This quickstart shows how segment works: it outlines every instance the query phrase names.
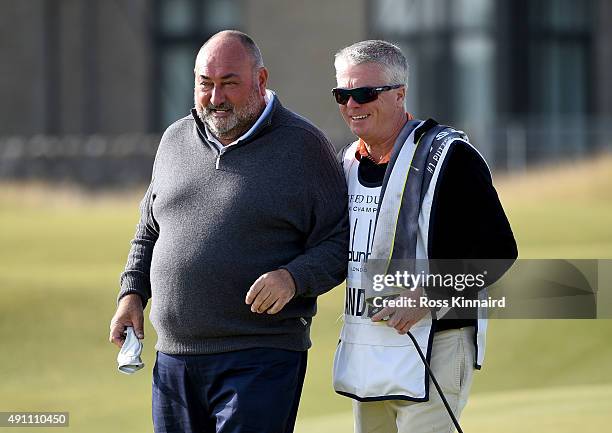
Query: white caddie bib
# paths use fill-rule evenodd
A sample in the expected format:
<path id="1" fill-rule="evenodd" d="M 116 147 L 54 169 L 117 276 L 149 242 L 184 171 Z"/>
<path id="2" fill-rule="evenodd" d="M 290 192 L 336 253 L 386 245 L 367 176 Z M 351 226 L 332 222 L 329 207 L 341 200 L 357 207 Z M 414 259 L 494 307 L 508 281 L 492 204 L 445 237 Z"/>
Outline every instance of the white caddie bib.
<path id="1" fill-rule="evenodd" d="M 387 399 L 397 399 L 415 401 L 427 401 L 429 397 L 429 378 L 411 339 L 382 322 L 372 322 L 368 316 L 366 299 L 371 299 L 371 287 L 367 287 L 365 275 L 368 260 L 391 260 L 400 209 L 404 206 L 404 192 L 412 185 L 407 203 L 414 203 L 418 193 L 409 180 L 412 171 L 430 170 L 431 180 L 423 189 L 420 206 L 414 216 L 413 259 L 428 259 L 428 241 L 429 225 L 437 182 L 449 150 L 457 139 L 470 145 L 467 139 L 456 131 L 447 129 L 435 136 L 436 144 L 433 154 L 434 144 L 415 145 L 415 131 L 426 122 L 421 122 L 413 128 L 409 135 L 400 135 L 404 145 L 393 156 L 384 182 L 385 190 L 381 199 L 381 187 L 369 185 L 359 179 L 359 162 L 355 156 L 359 142 L 354 143 L 345 150 L 343 157 L 343 166 L 349 193 L 350 240 L 347 284 L 345 296 L 344 322 L 334 359 L 333 376 L 334 389 L 340 394 L 362 401 L 373 401 Z M 433 338 L 433 318 L 429 314 L 410 329 L 423 353 L 430 357 Z M 483 362 L 486 327 L 486 319 L 483 315 L 478 321 L 476 342 L 477 357 L 475 362 L 477 369 Z M 425 157 L 437 161 L 433 168 L 422 166 Z"/>
<path id="2" fill-rule="evenodd" d="M 354 159 L 345 165 L 345 174 L 348 182 L 350 231 L 348 271 L 345 298 L 344 322 L 334 360 L 333 378 L 335 391 L 357 399 L 374 399 L 382 397 L 409 398 L 415 400 L 423 400 L 427 398 L 427 387 L 425 383 L 425 370 L 414 348 L 412 341 L 405 335 L 398 334 L 396 330 L 387 326 L 385 322 L 373 322 L 366 315 L 365 291 L 361 283 L 362 275 L 365 271 L 363 267 L 372 254 L 375 226 L 381 188 L 364 185 L 358 176 L 359 161 Z M 427 352 L 431 330 L 431 317 L 427 316 L 410 329 L 424 352 Z M 354 155 L 356 148 L 356 143 L 347 150 L 347 155 Z M 410 153 L 415 149 L 406 148 L 406 152 Z"/>

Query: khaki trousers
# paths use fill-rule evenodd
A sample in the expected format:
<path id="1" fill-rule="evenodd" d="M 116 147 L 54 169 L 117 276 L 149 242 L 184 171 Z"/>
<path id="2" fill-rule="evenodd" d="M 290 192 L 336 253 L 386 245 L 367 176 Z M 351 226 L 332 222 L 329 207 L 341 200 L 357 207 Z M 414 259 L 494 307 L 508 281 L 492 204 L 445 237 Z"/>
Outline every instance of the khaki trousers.
<path id="1" fill-rule="evenodd" d="M 374 402 L 359 402 L 353 399 L 353 409 L 355 420 L 355 433 L 449 433 L 455 431 L 454 426 L 434 385 L 430 379 L 429 394 L 429 402 L 414 402 L 399 400 L 389 400 Z M 473 378 L 475 354 L 474 339 L 475 327 L 458 328 L 439 332 L 434 335 L 430 365 L 439 384 L 451 408 L 458 419 L 467 402 L 469 392 Z"/>

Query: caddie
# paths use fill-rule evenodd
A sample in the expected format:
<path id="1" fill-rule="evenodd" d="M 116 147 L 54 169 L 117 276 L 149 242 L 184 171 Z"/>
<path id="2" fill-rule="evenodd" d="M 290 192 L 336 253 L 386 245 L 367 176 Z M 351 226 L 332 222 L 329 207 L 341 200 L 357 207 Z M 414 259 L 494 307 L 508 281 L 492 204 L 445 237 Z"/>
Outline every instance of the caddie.
<path id="1" fill-rule="evenodd" d="M 452 311 L 419 306 L 391 306 L 375 309 L 368 302 L 375 294 L 368 285 L 372 268 L 392 269 L 398 261 L 442 259 L 456 260 L 483 259 L 504 259 L 511 264 L 518 254 L 513 234 L 497 194 L 486 162 L 463 133 L 430 120 L 417 120 L 405 110 L 408 72 L 407 60 L 398 47 L 386 41 L 370 40 L 356 43 L 340 50 L 335 57 L 337 86 L 332 91 L 344 121 L 358 139 L 339 152 L 348 186 L 350 239 L 344 322 L 334 360 L 334 387 L 338 393 L 353 398 L 356 433 L 425 432 L 450 432 L 453 424 L 412 342 L 405 334 L 410 331 L 424 352 L 457 419 L 466 404 L 474 372 L 483 363 L 486 321 L 475 316 L 453 316 Z M 400 296 L 417 299 L 435 294 L 420 286 Z M 482 294 L 481 288 L 470 291 L 474 297 Z"/>

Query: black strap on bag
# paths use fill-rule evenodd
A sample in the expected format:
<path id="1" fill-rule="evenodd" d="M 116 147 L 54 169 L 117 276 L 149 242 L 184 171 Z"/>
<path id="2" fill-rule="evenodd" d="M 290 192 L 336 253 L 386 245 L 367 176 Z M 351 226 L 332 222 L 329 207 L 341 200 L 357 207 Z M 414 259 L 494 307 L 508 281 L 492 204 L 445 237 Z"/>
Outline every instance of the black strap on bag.
<path id="1" fill-rule="evenodd" d="M 440 159 L 444 150 L 449 143 L 457 139 L 465 139 L 465 135 L 461 132 L 457 131 L 450 127 L 438 124 L 435 120 L 430 119 L 426 122 L 433 122 L 436 124 L 423 132 L 428 136 L 424 138 L 425 142 L 429 142 L 430 146 L 429 155 L 425 164 L 420 201 L 420 206 L 422 205 L 423 199 L 428 189 Z M 418 129 L 415 135 L 418 133 Z"/>
<path id="2" fill-rule="evenodd" d="M 452 140 L 464 138 L 459 132 L 445 126 L 440 125 L 430 118 L 422 128 L 424 128 L 429 121 L 430 126 L 417 137 L 419 130 L 415 131 L 415 141 L 422 138 L 424 143 L 431 143 L 428 157 L 424 169 L 419 206 L 419 211 L 432 179 L 442 154 L 445 148 Z M 464 433 L 445 396 L 426 358 L 412 333 L 408 330 L 407 334 L 412 341 L 416 350 L 424 365 L 436 389 L 439 394 L 448 413 L 458 433 Z"/>
<path id="3" fill-rule="evenodd" d="M 407 219 L 406 224 L 397 226 L 396 239 L 392 253 L 392 257 L 396 259 L 416 258 L 416 251 L 408 250 L 407 245 L 416 245 L 416 227 L 423 200 L 426 194 L 444 149 L 454 139 L 465 138 L 458 131 L 443 125 L 432 119 L 428 119 L 415 131 L 414 140 L 416 145 L 411 168 L 414 172 L 404 191 L 404 198 L 411 202 L 408 213 L 403 215 L 403 219 Z M 424 365 L 426 370 L 442 400 L 445 407 L 458 433 L 463 433 L 459 423 L 452 410 L 426 358 L 412 333 L 408 330 L 407 334 L 412 341 L 416 350 Z M 383 183 L 382 196 L 389 176 L 396 158 L 392 157 Z M 370 305 L 368 314 L 372 316 L 381 309 Z M 394 156 L 402 149 L 398 146 L 394 151 Z M 418 192 L 419 196 L 416 200 L 414 196 Z M 341 153 L 345 154 L 345 148 Z"/>

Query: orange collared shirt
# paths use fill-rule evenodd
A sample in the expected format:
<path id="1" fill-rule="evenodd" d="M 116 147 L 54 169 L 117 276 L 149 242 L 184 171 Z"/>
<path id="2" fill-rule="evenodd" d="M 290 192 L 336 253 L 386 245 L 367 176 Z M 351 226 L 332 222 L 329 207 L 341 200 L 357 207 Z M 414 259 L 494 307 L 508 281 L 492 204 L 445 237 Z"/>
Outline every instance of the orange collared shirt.
<path id="1" fill-rule="evenodd" d="M 391 154 L 393 149 L 392 149 L 377 162 L 373 158 L 368 151 L 364 141 L 361 139 L 359 139 L 358 146 L 355 155 L 356 158 L 359 162 L 363 156 L 373 161 L 376 164 L 385 164 L 389 162 Z M 410 113 L 406 113 L 407 120 L 413 120 L 414 118 Z"/>

